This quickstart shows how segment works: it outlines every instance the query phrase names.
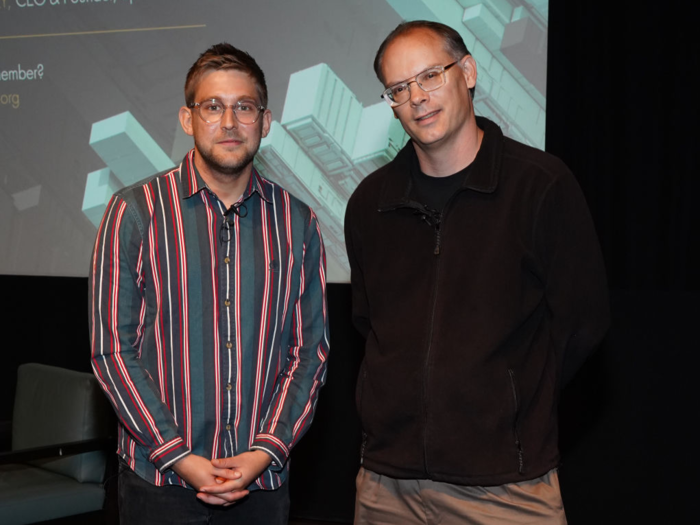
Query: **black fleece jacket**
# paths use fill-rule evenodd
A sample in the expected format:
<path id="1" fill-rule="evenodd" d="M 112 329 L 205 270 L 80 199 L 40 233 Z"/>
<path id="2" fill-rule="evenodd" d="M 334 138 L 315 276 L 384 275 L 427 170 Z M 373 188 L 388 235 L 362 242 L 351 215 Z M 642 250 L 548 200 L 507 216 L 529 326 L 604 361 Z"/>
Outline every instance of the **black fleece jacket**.
<path id="1" fill-rule="evenodd" d="M 485 132 L 482 145 L 461 188 L 450 198 L 441 214 L 433 214 L 411 198 L 411 170 L 419 169 L 413 145 L 410 141 L 393 161 L 367 177 L 352 195 L 346 211 L 345 234 L 351 269 L 354 324 L 366 338 L 366 351 L 357 387 L 357 403 L 364 431 L 363 465 L 372 471 L 398 478 L 430 479 L 465 485 L 496 485 L 536 478 L 558 465 L 557 403 L 560 386 L 596 347 L 608 328 L 609 314 L 605 272 L 596 234 L 583 196 L 572 174 L 558 158 L 504 137 L 498 125 L 479 117 L 476 124 Z"/>

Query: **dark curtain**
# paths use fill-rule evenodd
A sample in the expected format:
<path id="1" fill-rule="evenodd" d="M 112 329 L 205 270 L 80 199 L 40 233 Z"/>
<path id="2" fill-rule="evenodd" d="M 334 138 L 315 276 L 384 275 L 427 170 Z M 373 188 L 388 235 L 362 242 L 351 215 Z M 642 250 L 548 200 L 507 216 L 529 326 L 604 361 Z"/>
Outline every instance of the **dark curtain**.
<path id="1" fill-rule="evenodd" d="M 695 372 L 700 364 L 695 326 L 700 318 L 699 256 L 700 208 L 696 203 L 700 192 L 698 70 L 700 63 L 700 5 L 696 2 L 658 1 L 586 2 L 550 0 L 547 99 L 547 150 L 563 159 L 576 175 L 588 200 L 604 253 L 611 289 L 612 327 L 600 349 L 562 393 L 560 408 L 561 481 L 570 525 L 637 523 L 688 523 L 697 521 L 694 501 L 698 464 L 694 450 Z"/>
<path id="2" fill-rule="evenodd" d="M 546 139 L 547 150 L 563 159 L 574 172 L 583 188 L 597 227 L 608 270 L 611 288 L 629 290 L 698 290 L 700 206 L 696 206 L 700 185 L 700 136 L 698 129 L 700 85 L 697 80 L 699 67 L 700 5 L 695 2 L 658 1 L 618 2 L 578 2 L 567 0 L 550 0 Z"/>

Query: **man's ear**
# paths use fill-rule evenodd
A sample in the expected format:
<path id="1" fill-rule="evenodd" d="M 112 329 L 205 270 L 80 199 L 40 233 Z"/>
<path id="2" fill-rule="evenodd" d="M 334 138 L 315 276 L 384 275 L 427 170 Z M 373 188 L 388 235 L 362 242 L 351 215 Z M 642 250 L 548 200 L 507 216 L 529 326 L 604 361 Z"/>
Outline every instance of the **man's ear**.
<path id="1" fill-rule="evenodd" d="M 262 116 L 262 138 L 266 137 L 269 133 L 271 127 L 272 119 L 272 115 L 270 109 L 265 109 Z"/>
<path id="2" fill-rule="evenodd" d="M 179 109 L 179 120 L 183 130 L 188 135 L 193 136 L 192 109 L 184 106 Z"/>
<path id="3" fill-rule="evenodd" d="M 477 69 L 476 62 L 472 56 L 473 55 L 465 55 L 460 61 L 460 66 L 463 70 L 463 74 L 467 83 L 468 88 L 472 88 L 476 85 L 477 73 Z"/>

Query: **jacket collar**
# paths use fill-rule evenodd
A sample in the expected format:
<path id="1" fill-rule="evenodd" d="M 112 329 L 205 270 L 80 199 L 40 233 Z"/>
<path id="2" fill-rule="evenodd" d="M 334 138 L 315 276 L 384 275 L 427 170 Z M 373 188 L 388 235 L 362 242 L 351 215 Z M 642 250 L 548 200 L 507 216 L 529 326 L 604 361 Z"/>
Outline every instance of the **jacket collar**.
<path id="1" fill-rule="evenodd" d="M 180 179 L 183 190 L 183 198 L 187 199 L 204 189 L 208 189 L 208 186 L 199 173 L 195 166 L 194 159 L 194 148 L 187 153 L 180 166 Z M 267 180 L 260 176 L 254 167 L 248 185 L 242 196 L 242 201 L 246 200 L 255 193 L 259 194 L 261 198 L 270 203 L 272 202 L 271 193 L 271 185 Z"/>
<path id="2" fill-rule="evenodd" d="M 504 137 L 499 126 L 484 117 L 476 117 L 477 126 L 483 130 L 484 134 L 481 145 L 466 177 L 461 188 L 476 191 L 482 193 L 492 193 L 497 189 L 501 168 L 501 163 Z M 409 141 L 389 165 L 389 175 L 382 189 L 379 202 L 381 207 L 392 207 L 402 205 L 410 201 L 409 196 L 412 184 L 411 179 L 411 171 L 420 169 L 412 141 Z"/>

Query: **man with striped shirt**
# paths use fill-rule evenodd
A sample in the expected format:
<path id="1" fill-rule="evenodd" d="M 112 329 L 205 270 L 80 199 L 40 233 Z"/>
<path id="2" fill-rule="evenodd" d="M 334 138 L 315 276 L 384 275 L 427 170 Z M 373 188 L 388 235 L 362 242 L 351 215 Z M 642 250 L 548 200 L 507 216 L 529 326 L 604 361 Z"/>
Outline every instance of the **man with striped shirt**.
<path id="1" fill-rule="evenodd" d="M 318 394 L 325 380 L 328 343 L 325 289 L 325 257 L 318 221 L 311 209 L 279 186 L 261 177 L 252 166 L 254 157 L 271 124 L 264 74 L 251 56 L 228 44 L 218 44 L 205 51 L 190 69 L 185 86 L 186 105 L 180 109 L 179 118 L 184 131 L 193 137 L 195 145 L 177 168 L 118 191 L 111 200 L 99 228 L 91 266 L 90 285 L 92 364 L 96 375 L 119 417 L 119 502 L 121 523 L 234 523 L 287 524 L 289 501 L 287 483 L 289 452 L 311 424 Z"/>

